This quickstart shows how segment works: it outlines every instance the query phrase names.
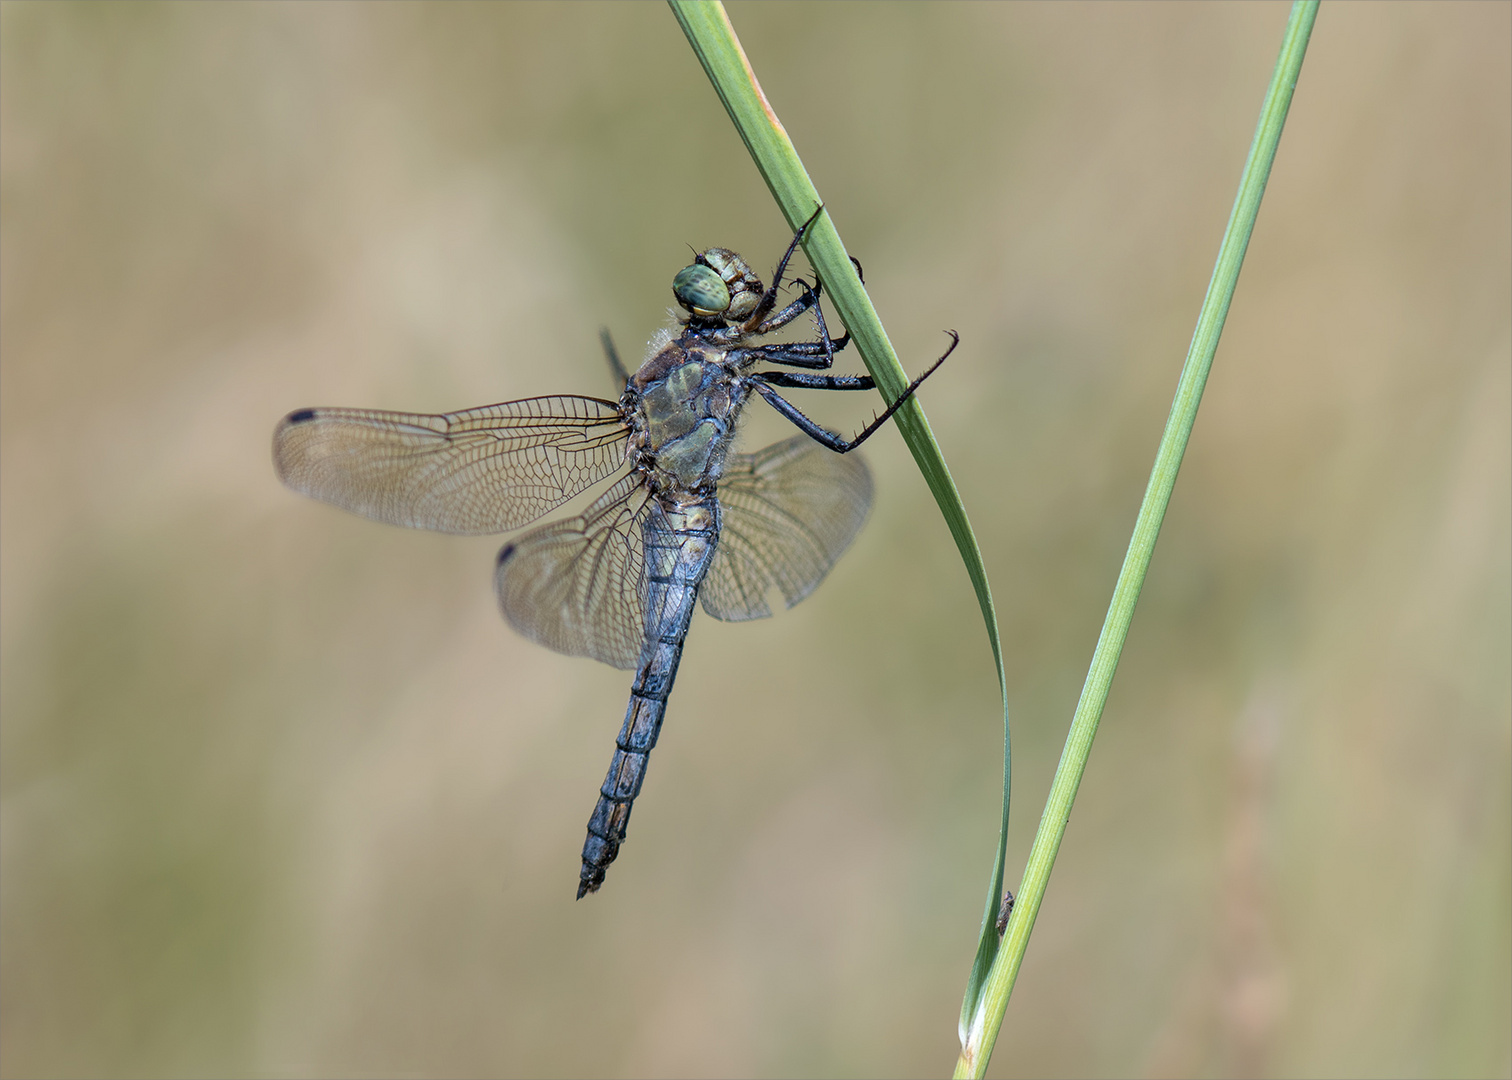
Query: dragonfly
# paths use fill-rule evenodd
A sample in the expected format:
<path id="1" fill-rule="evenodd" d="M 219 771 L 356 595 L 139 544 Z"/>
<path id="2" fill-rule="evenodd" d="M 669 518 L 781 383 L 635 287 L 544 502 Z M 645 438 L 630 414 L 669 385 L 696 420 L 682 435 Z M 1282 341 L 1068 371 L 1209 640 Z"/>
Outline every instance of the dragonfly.
<path id="1" fill-rule="evenodd" d="M 598 890 L 626 838 L 628 822 L 658 737 L 696 602 L 717 620 L 740 621 L 770 616 L 774 592 L 790 607 L 811 594 L 858 533 L 872 504 L 872 476 L 856 449 L 881 427 L 959 343 L 954 330 L 947 350 L 858 434 L 848 440 L 817 424 L 779 393 L 780 389 L 873 390 L 872 376 L 827 373 L 851 336 L 829 337 L 820 303 L 822 283 L 793 278 L 796 300 L 777 308 L 787 265 L 822 207 L 792 237 L 769 288 L 733 250 L 709 247 L 673 277 L 674 324 L 652 337 L 639 370 L 627 372 L 606 331 L 602 340 L 621 395 L 617 400 L 571 395 L 534 397 L 439 415 L 344 408 L 304 408 L 289 413 L 275 428 L 273 451 L 276 474 L 293 490 L 380 522 L 455 534 L 491 534 L 521 529 L 601 482 L 614 480 L 581 514 L 535 527 L 504 546 L 496 560 L 494 586 L 504 617 L 523 636 L 565 655 L 589 657 L 635 673 L 623 723 L 582 851 L 577 898 Z M 753 393 L 793 424 L 800 433 L 753 453 L 733 452 L 738 420 Z M 816 319 L 816 341 L 758 343 L 808 312 Z"/>

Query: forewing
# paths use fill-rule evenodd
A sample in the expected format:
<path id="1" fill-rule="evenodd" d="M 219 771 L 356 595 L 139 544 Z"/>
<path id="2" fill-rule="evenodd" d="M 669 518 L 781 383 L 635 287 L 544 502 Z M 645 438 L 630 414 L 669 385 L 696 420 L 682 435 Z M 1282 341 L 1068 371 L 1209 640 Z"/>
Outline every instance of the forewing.
<path id="1" fill-rule="evenodd" d="M 459 534 L 497 533 L 520 527 L 573 497 L 623 464 L 626 429 L 619 407 L 608 401 L 576 395 L 532 398 L 440 415 L 330 408 L 300 410 L 288 415 L 274 431 L 274 461 L 280 479 L 295 490 L 378 521 Z"/>
<path id="2" fill-rule="evenodd" d="M 640 523 L 650 506 L 639 476 L 631 473 L 611 488 L 580 516 L 535 528 L 501 550 L 496 573 L 496 591 L 505 617 L 522 635 L 563 654 L 590 657 L 622 669 L 635 668 L 643 640 L 644 574 L 644 545 Z"/>
<path id="3" fill-rule="evenodd" d="M 718 619 L 736 621 L 765 617 L 772 613 L 766 596 L 775 586 L 789 608 L 811 593 L 849 545 L 866 519 L 873 495 L 869 469 L 857 453 L 839 455 L 800 435 L 754 453 L 729 456 L 717 491 L 722 510 L 720 540 L 701 593 L 704 610 Z"/>

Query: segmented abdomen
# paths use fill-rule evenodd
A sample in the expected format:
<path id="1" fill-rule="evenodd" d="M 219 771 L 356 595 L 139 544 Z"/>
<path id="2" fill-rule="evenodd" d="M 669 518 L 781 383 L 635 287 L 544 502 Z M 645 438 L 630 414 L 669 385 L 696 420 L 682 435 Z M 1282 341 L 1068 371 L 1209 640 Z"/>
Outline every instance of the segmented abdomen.
<path id="1" fill-rule="evenodd" d="M 582 858 L 578 898 L 597 890 L 624 840 L 631 809 L 641 787 L 651 749 L 655 746 L 701 583 L 712 560 L 719 534 L 719 507 L 713 497 L 670 509 L 655 503 L 643 524 L 646 581 L 645 638 L 617 747 L 589 825 Z"/>

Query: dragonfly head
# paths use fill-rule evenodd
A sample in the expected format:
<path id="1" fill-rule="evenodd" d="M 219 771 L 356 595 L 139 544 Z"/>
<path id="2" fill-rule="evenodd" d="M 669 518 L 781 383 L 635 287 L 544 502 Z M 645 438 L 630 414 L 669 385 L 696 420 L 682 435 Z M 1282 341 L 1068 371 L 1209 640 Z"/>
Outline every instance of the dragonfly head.
<path id="1" fill-rule="evenodd" d="M 711 248 L 698 255 L 694 263 L 680 270 L 673 281 L 674 296 L 680 305 L 697 319 L 726 322 L 742 322 L 757 308 L 764 291 L 761 281 L 739 255 L 727 249 Z"/>

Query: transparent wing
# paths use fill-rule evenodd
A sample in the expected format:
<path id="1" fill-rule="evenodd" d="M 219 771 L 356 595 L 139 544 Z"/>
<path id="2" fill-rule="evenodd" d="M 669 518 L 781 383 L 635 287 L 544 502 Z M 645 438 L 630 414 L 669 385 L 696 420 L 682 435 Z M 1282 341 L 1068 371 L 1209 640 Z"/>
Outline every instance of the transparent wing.
<path id="1" fill-rule="evenodd" d="M 767 594 L 775 586 L 789 608 L 811 593 L 849 545 L 866 519 L 873 495 L 869 469 L 857 453 L 839 455 L 800 435 L 754 453 L 729 456 L 717 491 L 723 513 L 720 540 L 701 593 L 704 609 L 721 620 L 740 621 L 771 615 Z"/>
<path id="2" fill-rule="evenodd" d="M 506 619 L 524 636 L 566 655 L 591 657 L 621 669 L 635 668 L 643 640 L 644 548 L 641 523 L 650 505 L 639 475 L 631 473 L 613 486 L 580 516 L 535 528 L 501 550 L 496 573 L 496 591 Z"/>
<path id="3" fill-rule="evenodd" d="M 626 427 L 617 404 L 575 395 L 532 398 L 439 415 L 328 408 L 300 410 L 287 415 L 274 432 L 274 461 L 279 476 L 291 489 L 385 523 L 463 534 L 494 533 L 520 527 L 573 497 L 623 464 Z"/>

